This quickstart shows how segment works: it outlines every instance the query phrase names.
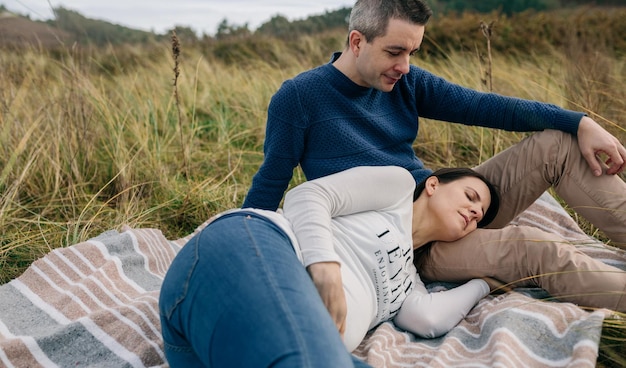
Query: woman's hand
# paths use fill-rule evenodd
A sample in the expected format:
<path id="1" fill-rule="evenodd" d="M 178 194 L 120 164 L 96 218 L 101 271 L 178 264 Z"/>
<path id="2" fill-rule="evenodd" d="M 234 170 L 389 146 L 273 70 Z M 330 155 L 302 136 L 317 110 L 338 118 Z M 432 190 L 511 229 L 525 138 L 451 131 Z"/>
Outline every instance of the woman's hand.
<path id="1" fill-rule="evenodd" d="M 333 262 L 320 262 L 312 264 L 307 267 L 308 272 L 312 279 L 331 317 L 335 323 L 342 338 L 345 331 L 345 327 L 347 310 L 347 305 L 343 287 L 340 267 L 339 263 Z"/>
<path id="2" fill-rule="evenodd" d="M 498 280 L 491 277 L 486 276 L 481 278 L 483 280 L 489 285 L 491 294 L 502 294 L 513 290 L 511 283 L 506 284 Z"/>

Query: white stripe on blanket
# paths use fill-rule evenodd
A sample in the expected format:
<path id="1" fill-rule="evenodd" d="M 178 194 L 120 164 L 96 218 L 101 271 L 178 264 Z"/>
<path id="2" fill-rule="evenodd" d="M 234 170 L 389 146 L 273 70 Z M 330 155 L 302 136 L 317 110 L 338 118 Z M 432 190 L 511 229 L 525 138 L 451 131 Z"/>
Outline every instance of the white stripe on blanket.
<path id="1" fill-rule="evenodd" d="M 108 231 L 91 240 L 65 248 L 56 249 L 34 263 L 18 278 L 0 287 L 0 367 L 84 367 L 88 366 L 133 367 L 166 367 L 161 336 L 157 303 L 160 285 L 167 268 L 178 251 L 205 223 L 194 234 L 172 241 L 166 239 L 159 230 L 125 228 L 123 232 Z M 539 289 L 519 289 L 515 292 L 483 298 L 463 321 L 445 336 L 435 339 L 419 339 L 394 327 L 390 322 L 384 323 L 370 333 L 354 353 L 376 367 L 447 367 L 459 365 L 477 367 L 505 366 L 510 367 L 595 367 L 602 324 L 608 311 L 587 312 L 569 303 L 550 303 L 537 300 L 548 295 Z M 538 227 L 559 234 L 593 257 L 626 270 L 626 256 L 624 252 L 604 245 L 584 233 L 553 198 L 546 194 L 517 219 L 513 223 Z M 433 291 L 452 286 L 438 283 L 429 286 Z"/>

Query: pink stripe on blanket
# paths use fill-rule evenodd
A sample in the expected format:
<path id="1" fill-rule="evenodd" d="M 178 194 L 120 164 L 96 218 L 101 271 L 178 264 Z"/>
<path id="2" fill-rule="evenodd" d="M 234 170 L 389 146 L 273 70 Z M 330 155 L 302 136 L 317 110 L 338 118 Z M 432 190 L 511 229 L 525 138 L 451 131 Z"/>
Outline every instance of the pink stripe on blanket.
<path id="1" fill-rule="evenodd" d="M 598 351 L 597 342 L 597 332 L 590 331 L 589 337 L 585 337 L 584 331 L 579 331 L 584 321 L 591 320 L 591 326 L 598 326 L 609 311 L 600 311 L 589 313 L 569 303 L 545 303 L 519 293 L 508 293 L 496 297 L 489 296 L 482 300 L 462 322 L 448 335 L 436 340 L 421 339 L 393 327 L 392 323 L 385 323 L 371 331 L 354 353 L 375 367 L 393 368 L 410 366 L 447 367 L 468 364 L 478 367 L 504 366 L 509 367 L 545 367 L 594 366 Z M 561 357 L 553 357 L 545 356 L 545 349 L 540 349 L 546 344 L 552 349 L 564 349 Z M 577 336 L 577 344 L 570 346 L 568 338 Z M 512 319 L 513 323 L 501 323 Z"/>
<path id="2" fill-rule="evenodd" d="M 39 361 L 34 357 L 37 355 L 41 355 L 36 347 L 34 349 L 34 354 L 24 342 L 18 338 L 12 338 L 3 342 L 2 345 L 4 356 L 0 361 L 0 367 L 9 367 L 3 363 L 3 359 L 9 360 L 8 363 L 16 367 L 37 367 L 44 366 L 44 363 L 48 361 L 43 355 L 44 362 Z"/>
<path id="3" fill-rule="evenodd" d="M 146 265 L 147 270 L 156 275 L 160 275 L 164 276 L 170 264 L 177 253 L 173 247 L 164 247 L 163 244 L 167 244 L 168 241 L 159 230 L 149 229 L 137 229 L 131 232 L 134 237 L 134 244 L 138 249 L 140 253 L 145 255 Z"/>

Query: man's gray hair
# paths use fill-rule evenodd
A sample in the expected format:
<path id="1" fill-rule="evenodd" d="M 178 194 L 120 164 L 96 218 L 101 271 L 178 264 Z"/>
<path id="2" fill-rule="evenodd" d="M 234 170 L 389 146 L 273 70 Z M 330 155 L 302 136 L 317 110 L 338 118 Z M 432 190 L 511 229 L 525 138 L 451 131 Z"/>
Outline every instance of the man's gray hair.
<path id="1" fill-rule="evenodd" d="M 351 10 L 349 22 L 349 32 L 356 30 L 362 33 L 365 37 L 368 43 L 373 41 L 377 37 L 382 36 L 386 33 L 388 24 L 390 19 L 397 19 L 406 21 L 419 25 L 425 26 L 428 22 L 433 13 L 431 9 L 424 0 L 358 0 Z"/>

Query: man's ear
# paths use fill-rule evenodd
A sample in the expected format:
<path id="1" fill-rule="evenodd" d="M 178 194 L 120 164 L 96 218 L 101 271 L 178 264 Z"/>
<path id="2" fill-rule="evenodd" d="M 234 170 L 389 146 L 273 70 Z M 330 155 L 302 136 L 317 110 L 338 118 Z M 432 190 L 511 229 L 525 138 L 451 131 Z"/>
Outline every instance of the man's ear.
<path id="1" fill-rule="evenodd" d="M 431 196 L 435 191 L 439 185 L 439 180 L 436 176 L 432 176 L 427 179 L 426 180 L 425 190 L 427 195 Z"/>
<path id="2" fill-rule="evenodd" d="M 363 45 L 366 41 L 365 38 L 362 33 L 356 30 L 352 30 L 349 35 L 349 45 L 348 45 L 350 49 L 357 58 L 359 54 L 362 43 Z"/>

